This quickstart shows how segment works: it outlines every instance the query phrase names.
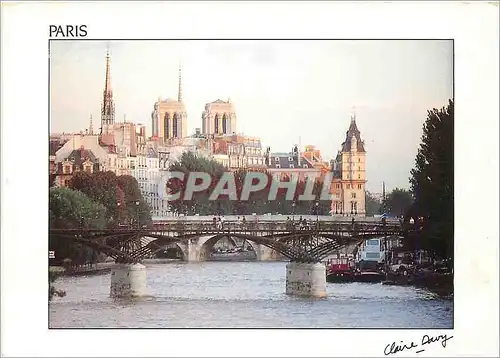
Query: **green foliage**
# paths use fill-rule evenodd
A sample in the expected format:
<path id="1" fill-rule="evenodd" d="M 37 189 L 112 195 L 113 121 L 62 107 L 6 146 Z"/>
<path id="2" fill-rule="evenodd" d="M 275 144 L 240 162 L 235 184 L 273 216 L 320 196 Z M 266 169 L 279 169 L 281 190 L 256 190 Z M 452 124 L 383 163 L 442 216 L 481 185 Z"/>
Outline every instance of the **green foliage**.
<path id="1" fill-rule="evenodd" d="M 138 220 L 140 225 L 150 224 L 151 220 L 151 216 L 150 209 L 142 196 L 137 182 L 135 178 L 127 175 L 123 176 L 116 176 L 112 171 L 91 173 L 81 172 L 75 173 L 72 178 L 69 186 L 84 193 L 89 197 L 105 206 L 107 210 L 105 218 L 109 225 L 127 224 L 136 225 Z"/>
<path id="2" fill-rule="evenodd" d="M 101 204 L 91 199 L 82 192 L 63 187 L 54 187 L 49 189 L 49 210 L 50 226 L 53 228 L 77 228 L 81 227 L 86 228 L 104 228 L 106 224 L 105 215 L 106 217 L 106 208 Z"/>
<path id="3" fill-rule="evenodd" d="M 365 195 L 366 215 L 369 216 L 373 216 L 380 213 L 382 205 L 381 201 L 374 197 L 370 192 L 366 191 Z"/>
<path id="4" fill-rule="evenodd" d="M 454 103 L 451 99 L 448 106 L 441 109 L 434 109 L 428 112 L 428 116 L 423 128 L 422 142 L 415 159 L 415 167 L 411 172 L 410 183 L 412 192 L 416 200 L 411 211 L 411 216 L 415 218 L 422 217 L 422 233 L 419 245 L 423 248 L 430 249 L 442 257 L 453 258 L 454 228 L 454 199 L 453 194 L 454 182 Z"/>
<path id="5" fill-rule="evenodd" d="M 51 228 L 74 228 L 97 229 L 103 228 L 107 225 L 106 216 L 106 208 L 102 205 L 92 200 L 82 192 L 63 187 L 57 188 L 49 188 L 49 222 Z M 77 263 L 84 263 L 93 261 L 98 254 L 91 249 L 73 241 L 55 236 L 49 238 L 50 249 L 56 251 L 56 262 L 68 258 Z"/>
<path id="6" fill-rule="evenodd" d="M 407 190 L 396 188 L 386 196 L 385 202 L 385 206 L 386 212 L 394 216 L 405 216 L 410 209 L 413 203 L 413 198 L 411 193 Z"/>
<path id="7" fill-rule="evenodd" d="M 259 191 L 250 193 L 248 200 L 231 200 L 228 195 L 222 195 L 215 201 L 208 200 L 210 195 L 223 175 L 229 170 L 213 159 L 198 156 L 191 152 L 185 152 L 179 160 L 171 165 L 169 169 L 172 172 L 181 172 L 185 174 L 184 180 L 172 179 L 168 182 L 167 187 L 172 194 L 180 193 L 179 199 L 170 201 L 171 210 L 180 214 L 191 215 L 195 214 L 206 215 L 220 214 L 225 215 L 241 215 L 273 213 L 280 213 L 285 215 L 298 214 L 311 214 L 328 215 L 331 208 L 331 203 L 329 199 L 323 201 L 319 200 L 321 193 L 322 185 L 318 182 L 314 183 L 313 194 L 316 200 L 304 201 L 298 201 L 298 196 L 303 193 L 306 188 L 304 182 L 299 182 L 294 196 L 295 202 L 291 200 L 286 200 L 286 189 L 278 189 L 276 200 L 268 200 L 268 196 L 273 180 L 272 176 L 263 170 L 268 179 L 266 187 Z M 211 179 L 211 185 L 204 191 L 194 193 L 192 200 L 183 200 L 189 172 L 198 172 L 207 173 Z M 239 199 L 248 173 L 246 170 L 241 169 L 231 174 L 235 177 L 236 197 Z M 254 179 L 256 185 L 258 180 Z M 201 183 L 197 180 L 196 184 Z"/>

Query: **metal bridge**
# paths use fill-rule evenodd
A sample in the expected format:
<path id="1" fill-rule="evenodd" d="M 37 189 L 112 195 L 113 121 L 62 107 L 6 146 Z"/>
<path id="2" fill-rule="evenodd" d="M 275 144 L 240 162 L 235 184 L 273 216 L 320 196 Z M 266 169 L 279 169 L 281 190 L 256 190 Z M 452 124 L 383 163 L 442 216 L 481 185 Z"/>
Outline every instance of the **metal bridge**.
<path id="1" fill-rule="evenodd" d="M 186 256 L 194 261 L 202 260 L 217 241 L 224 237 L 240 238 L 249 241 L 254 249 L 261 246 L 278 252 L 293 262 L 316 263 L 343 247 L 357 243 L 373 237 L 401 236 L 405 230 L 399 222 L 372 220 L 322 220 L 312 221 L 306 226 L 287 220 L 279 220 L 257 221 L 244 223 L 235 221 L 225 222 L 222 228 L 216 226 L 213 221 L 198 217 L 187 217 L 158 221 L 147 227 L 122 227 L 103 229 L 51 229 L 48 235 L 75 241 L 92 248 L 111 257 L 118 263 L 137 263 L 172 244 L 178 245 Z"/>

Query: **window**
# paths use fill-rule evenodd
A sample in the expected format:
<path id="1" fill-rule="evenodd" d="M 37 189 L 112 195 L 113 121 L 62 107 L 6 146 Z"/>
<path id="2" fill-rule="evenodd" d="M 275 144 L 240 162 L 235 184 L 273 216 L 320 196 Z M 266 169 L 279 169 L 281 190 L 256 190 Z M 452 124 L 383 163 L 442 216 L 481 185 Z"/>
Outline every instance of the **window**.
<path id="1" fill-rule="evenodd" d="M 275 157 L 275 161 L 279 162 L 277 161 L 279 161 L 279 157 Z"/>
<path id="2" fill-rule="evenodd" d="M 292 168 L 293 170 L 294 166 L 293 164 L 292 164 L 290 164 L 290 168 Z"/>
<path id="3" fill-rule="evenodd" d="M 339 189 L 340 189 L 340 184 L 336 184 L 336 188 Z"/>
<path id="4" fill-rule="evenodd" d="M 280 164 L 276 164 L 276 168 L 280 168 Z"/>
<path id="5" fill-rule="evenodd" d="M 358 158 L 358 162 L 360 162 L 360 158 Z"/>
<path id="6" fill-rule="evenodd" d="M 294 160 L 292 159 L 294 158 L 290 157 L 288 158 L 289 162 L 292 162 Z"/>
<path id="7" fill-rule="evenodd" d="M 65 166 L 64 164 L 63 170 L 63 174 L 70 174 L 71 172 L 71 165 L 67 164 Z"/>
<path id="8" fill-rule="evenodd" d="M 369 252 L 364 255 L 366 255 L 366 259 L 377 259 L 377 261 L 380 257 L 380 253 L 375 253 Z"/>
<path id="9" fill-rule="evenodd" d="M 358 175 L 358 179 L 361 179 L 361 175 L 359 173 Z"/>
<path id="10" fill-rule="evenodd" d="M 366 241 L 366 245 L 372 246 L 381 244 L 379 242 L 379 240 L 375 239 L 371 239 Z"/>
<path id="11" fill-rule="evenodd" d="M 355 199 L 356 197 L 356 193 L 354 192 L 351 193 L 351 198 Z"/>
<path id="12" fill-rule="evenodd" d="M 350 184 L 347 184 L 346 187 L 348 189 L 350 189 Z"/>
<path id="13" fill-rule="evenodd" d="M 303 168 L 307 168 L 307 164 L 303 164 Z"/>

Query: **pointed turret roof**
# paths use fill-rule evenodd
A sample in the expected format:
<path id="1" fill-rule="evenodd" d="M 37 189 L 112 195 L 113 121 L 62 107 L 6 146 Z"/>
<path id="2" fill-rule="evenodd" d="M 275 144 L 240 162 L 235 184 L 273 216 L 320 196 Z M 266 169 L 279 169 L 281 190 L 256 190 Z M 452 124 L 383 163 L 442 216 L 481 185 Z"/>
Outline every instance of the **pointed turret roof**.
<path id="1" fill-rule="evenodd" d="M 360 152 L 365 152 L 364 145 L 360 135 L 360 132 L 357 127 L 356 122 L 356 118 L 354 115 L 351 119 L 350 127 L 346 133 L 346 139 L 342 145 L 342 152 L 349 152 L 351 147 L 351 140 L 353 136 L 356 138 L 357 146 L 357 151 Z"/>

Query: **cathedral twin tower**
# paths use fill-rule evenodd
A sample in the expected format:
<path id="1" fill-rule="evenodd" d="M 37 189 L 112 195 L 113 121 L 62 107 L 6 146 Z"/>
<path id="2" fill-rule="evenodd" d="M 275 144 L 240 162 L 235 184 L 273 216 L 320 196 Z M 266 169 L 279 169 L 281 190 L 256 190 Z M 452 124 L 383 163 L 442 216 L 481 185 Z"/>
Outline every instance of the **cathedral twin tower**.
<path id="1" fill-rule="evenodd" d="M 187 137 L 187 113 L 182 98 L 182 77 L 181 70 L 179 67 L 178 100 L 170 99 L 162 100 L 160 97 L 154 105 L 154 109 L 152 113 L 152 136 L 163 139 L 182 138 Z M 213 102 L 206 104 L 205 109 L 202 115 L 202 132 L 205 134 L 231 134 L 236 133 L 236 116 L 233 106 L 229 99 L 227 101 L 217 100 Z M 111 84 L 110 57 L 108 50 L 106 57 L 106 68 L 105 87 L 103 93 L 103 100 L 101 110 L 101 133 L 105 134 L 111 132 L 115 124 L 115 109 Z"/>
<path id="2" fill-rule="evenodd" d="M 182 138 L 187 137 L 187 113 L 182 98 L 182 77 L 181 70 L 179 67 L 178 99 L 176 100 L 170 98 L 163 100 L 160 97 L 154 105 L 154 109 L 152 113 L 152 136 L 163 139 Z M 232 103 L 228 101 L 217 100 L 213 102 L 206 104 L 205 109 L 202 115 L 202 132 L 205 134 L 231 134 L 236 132 L 236 117 Z"/>

